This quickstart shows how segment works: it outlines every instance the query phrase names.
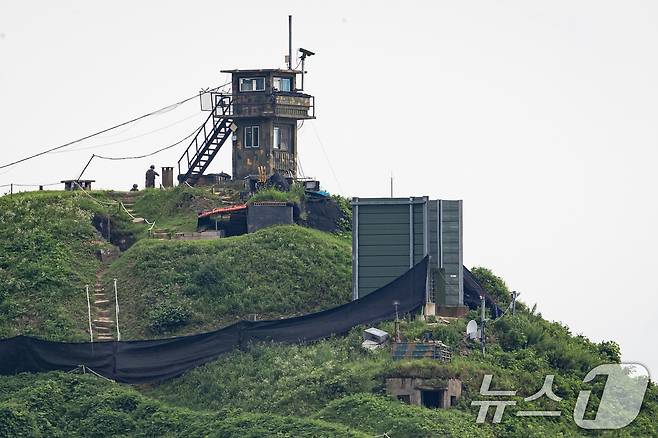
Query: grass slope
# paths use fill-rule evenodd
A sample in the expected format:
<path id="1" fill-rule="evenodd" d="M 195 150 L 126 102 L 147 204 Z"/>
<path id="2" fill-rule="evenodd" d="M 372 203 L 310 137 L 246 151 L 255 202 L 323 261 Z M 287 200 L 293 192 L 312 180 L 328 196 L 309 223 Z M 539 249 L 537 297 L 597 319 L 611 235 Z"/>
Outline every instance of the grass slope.
<path id="1" fill-rule="evenodd" d="M 147 396 L 192 409 L 220 409 L 227 404 L 251 412 L 315 418 L 341 424 L 374 435 L 385 433 L 397 437 L 473 437 L 477 436 L 532 437 L 612 436 L 619 437 L 657 436 L 658 390 L 654 384 L 649 388 L 639 417 L 624 430 L 599 433 L 583 431 L 574 424 L 572 413 L 580 389 L 591 389 L 590 417 L 599 403 L 605 380 L 595 381 L 594 385 L 584 385 L 582 381 L 587 371 L 600 364 L 619 361 L 618 353 L 607 343 L 595 344 L 582 337 L 574 336 L 562 325 L 545 321 L 537 314 L 526 310 L 491 325 L 488 352 L 483 358 L 477 343 L 463 339 L 465 319 L 446 325 L 430 325 L 419 321 L 402 323 L 403 336 L 415 340 L 425 331 L 433 331 L 434 337 L 448 342 L 455 354 L 453 360 L 446 364 L 431 360 L 411 360 L 393 361 L 388 349 L 368 353 L 360 348 L 361 328 L 356 328 L 347 336 L 304 345 L 257 345 L 246 351 L 236 351 L 176 379 L 145 390 Z M 456 376 L 463 382 L 462 398 L 453 410 L 437 411 L 405 405 L 385 395 L 385 378 L 396 376 L 415 376 L 440 382 Z M 484 374 L 493 374 L 495 388 L 519 390 L 515 399 L 520 409 L 561 410 L 561 418 L 520 418 L 508 413 L 500 424 L 475 425 L 478 407 L 471 407 L 471 401 L 487 399 L 478 393 Z M 555 375 L 554 391 L 564 399 L 559 405 L 545 398 L 532 404 L 522 400 L 541 388 L 545 375 Z M 393 324 L 385 323 L 380 327 L 392 333 Z M 522 339 L 521 344 L 510 344 L 510 339 Z"/>
<path id="2" fill-rule="evenodd" d="M 334 236 L 299 227 L 272 228 L 255 234 L 213 241 L 197 242 L 155 241 L 147 239 L 146 225 L 134 223 L 115 203 L 126 195 L 118 192 L 92 192 L 93 199 L 82 192 L 33 192 L 0 198 L 0 337 L 27 334 L 49 339 L 82 341 L 87 339 L 87 323 L 85 285 L 94 286 L 97 273 L 105 273 L 106 290 L 112 290 L 112 280 L 117 277 L 121 300 L 124 339 L 180 334 L 215 328 L 255 313 L 265 317 L 277 317 L 303 313 L 329 307 L 349 300 L 351 259 L 349 243 Z M 133 194 L 136 214 L 156 220 L 159 227 L 177 230 L 195 227 L 197 211 L 225 203 L 230 196 L 213 194 L 202 189 L 178 188 L 173 190 L 147 190 Z M 97 252 L 111 246 L 94 226 L 105 226 L 108 217 L 111 222 L 112 242 L 119 235 L 138 242 L 107 270 L 96 256 Z"/>
<path id="3" fill-rule="evenodd" d="M 197 225 L 197 214 L 202 211 L 226 205 L 237 197 L 235 193 L 212 194 L 208 189 L 179 186 L 170 190 L 148 189 L 130 194 L 134 199 L 134 210 L 136 214 L 151 221 L 156 221 L 156 229 L 165 229 L 171 231 L 196 231 Z M 114 197 L 119 198 L 125 195 L 117 192 Z"/>
<path id="4" fill-rule="evenodd" d="M 33 334 L 52 339 L 86 340 L 86 299 L 84 288 L 86 284 L 93 285 L 100 263 L 96 257 L 97 250 L 108 247 L 92 224 L 92 219 L 95 214 L 104 216 L 110 214 L 107 209 L 78 193 L 50 192 L 38 192 L 0 197 L 0 336 L 5 337 L 20 334 Z M 117 219 L 117 225 L 128 226 L 125 220 Z"/>
<path id="5" fill-rule="evenodd" d="M 364 437 L 368 436 L 346 426 L 321 420 L 242 412 L 226 406 L 221 410 L 213 412 L 191 410 L 168 405 L 145 397 L 133 389 L 89 376 L 82 376 L 60 373 L 49 373 L 36 376 L 24 375 L 13 377 L 0 377 L 0 436 L 7 437 L 180 437 L 257 437 L 270 436 L 293 437 Z"/>
<path id="6" fill-rule="evenodd" d="M 343 240 L 325 233 L 296 226 L 280 226 L 264 229 L 254 234 L 209 241 L 140 241 L 126 252 L 111 268 L 106 277 L 110 281 L 114 278 L 118 279 L 125 339 L 195 332 L 210 329 L 233 322 L 250 314 L 258 314 L 262 319 L 306 313 L 330 307 L 349 300 L 351 279 L 351 264 L 350 245 Z"/>
<path id="7" fill-rule="evenodd" d="M 452 347 L 454 359 L 446 364 L 430 360 L 393 361 L 387 349 L 369 353 L 360 348 L 361 327 L 346 336 L 303 345 L 254 345 L 245 351 L 237 351 L 158 386 L 136 389 L 90 377 L 54 373 L 0 377 L 0 436 L 223 436 L 369 436 L 386 433 L 393 437 L 561 437 L 584 436 L 634 437 L 658 436 L 658 391 L 654 384 L 649 387 L 639 418 L 621 431 L 593 432 L 577 429 L 571 415 L 579 389 L 591 389 L 591 409 L 600 402 L 604 379 L 584 387 L 582 377 L 598 364 L 620 361 L 619 347 L 613 342 L 594 343 L 581 336 L 573 336 L 565 326 L 550 322 L 520 304 L 518 313 L 490 323 L 487 356 L 478 353 L 478 345 L 462 337 L 468 318 L 434 326 L 419 321 L 402 323 L 403 336 L 414 340 L 428 330 Z M 310 312 L 348 301 L 350 285 L 350 245 L 342 238 L 295 226 L 269 228 L 251 235 L 206 242 L 139 241 L 111 266 L 105 278 L 119 280 L 124 338 L 136 338 L 177 334 L 209 329 L 252 313 L 273 317 Z M 111 217 L 114 228 L 142 235 L 116 208 L 100 206 L 79 193 L 34 193 L 0 198 L 0 337 L 26 332 L 53 339 L 86 339 L 83 285 L 93 282 L 100 267 L 94 252 L 107 246 L 92 224 L 94 216 Z M 545 375 L 555 374 L 554 390 L 561 398 L 561 418 L 531 419 L 506 415 L 500 425 L 475 425 L 477 410 L 469 402 L 482 399 L 478 390 L 484 374 L 494 374 L 495 388 L 520 390 L 515 399 L 520 409 L 555 409 L 555 403 L 545 399 L 529 405 L 522 400 L 540 389 Z M 384 395 L 385 379 L 391 376 L 415 376 L 440 381 L 455 376 L 463 381 L 462 398 L 453 410 L 435 411 L 403 404 Z M 136 205 L 156 217 L 159 212 L 175 226 L 187 223 L 197 204 L 186 190 L 140 192 Z M 509 297 L 507 285 L 485 268 L 472 270 L 493 297 Z M 97 198 L 107 201 L 116 194 L 94 193 Z M 379 327 L 393 333 L 393 323 L 383 323 Z"/>

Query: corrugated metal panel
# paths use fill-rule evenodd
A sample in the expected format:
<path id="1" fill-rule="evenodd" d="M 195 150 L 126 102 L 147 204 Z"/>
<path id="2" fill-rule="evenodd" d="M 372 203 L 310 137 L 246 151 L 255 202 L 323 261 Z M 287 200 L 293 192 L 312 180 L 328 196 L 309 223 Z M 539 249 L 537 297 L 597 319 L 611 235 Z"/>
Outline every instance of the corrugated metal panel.
<path id="1" fill-rule="evenodd" d="M 410 239 L 410 230 L 414 226 L 411 222 L 410 211 L 413 207 L 414 199 L 402 198 L 359 199 L 355 198 L 353 202 L 353 208 L 354 222 L 359 224 L 357 228 L 353 227 L 355 261 L 354 266 L 358 272 L 354 274 L 354 297 L 363 296 L 383 286 L 401 275 L 409 269 L 412 259 L 410 251 L 415 251 L 413 243 Z"/>
<path id="2" fill-rule="evenodd" d="M 434 287 L 437 303 L 449 305 L 462 305 L 463 298 L 462 264 L 463 260 L 462 239 L 462 201 L 431 201 L 426 197 L 414 197 L 410 198 L 354 198 L 353 203 L 353 213 L 354 217 L 353 234 L 354 297 L 363 296 L 390 282 L 429 253 L 430 259 L 431 282 L 428 275 L 428 294 L 430 284 Z"/>
<path id="3" fill-rule="evenodd" d="M 463 305 L 463 253 L 462 230 L 462 201 L 453 201 L 445 200 L 441 202 L 441 230 L 440 234 L 442 247 L 443 271 L 444 286 L 445 292 L 444 304 L 454 306 L 459 305 Z"/>

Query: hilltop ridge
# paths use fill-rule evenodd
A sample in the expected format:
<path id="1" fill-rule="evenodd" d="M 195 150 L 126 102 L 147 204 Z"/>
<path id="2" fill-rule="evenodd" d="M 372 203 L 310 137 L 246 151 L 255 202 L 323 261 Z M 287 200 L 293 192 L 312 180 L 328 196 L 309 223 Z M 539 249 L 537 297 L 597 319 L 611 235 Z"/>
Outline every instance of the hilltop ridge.
<path id="1" fill-rule="evenodd" d="M 464 338 L 465 323 L 477 313 L 447 322 L 415 321 L 409 318 L 400 324 L 403 338 L 413 340 L 428 332 L 451 348 L 454 359 L 447 364 L 428 359 L 394 361 L 388 347 L 370 353 L 360 347 L 362 326 L 354 328 L 349 335 L 303 345 L 258 344 L 227 354 L 176 379 L 157 385 L 131 387 L 88 376 L 54 373 L 0 377 L 0 436 L 270 436 L 371 436 L 387 433 L 392 437 L 442 436 L 569 437 L 585 434 L 572 421 L 573 404 L 584 375 L 597 364 L 620 361 L 619 346 L 613 342 L 594 343 L 581 336 L 573 336 L 566 326 L 545 320 L 534 310 L 520 303 L 516 317 L 508 315 L 490 324 L 487 355 L 480 354 L 478 344 Z M 206 241 L 148 240 L 147 224 L 137 224 L 114 203 L 123 194 L 110 192 L 75 193 L 47 192 L 0 198 L 0 336 L 30 334 L 50 340 L 88 341 L 84 287 L 101 274 L 106 290 L 118 279 L 123 339 L 140 339 L 194 333 L 222 326 L 241 318 L 274 318 L 308 313 L 344 303 L 350 298 L 351 256 L 348 236 L 327 233 L 295 225 L 271 227 L 249 235 Z M 469 403 L 478 399 L 483 374 L 494 374 L 497 387 L 523 389 L 518 401 L 540 387 L 545 374 L 555 375 L 555 390 L 564 400 L 561 419 L 522 419 L 507 415 L 501 424 L 475 424 L 476 410 Z M 196 189 L 141 192 L 134 203 L 134 211 L 171 230 L 192 231 L 197 210 L 225 204 L 223 196 Z M 457 376 L 463 383 L 462 399 L 450 410 L 433 410 L 404 404 L 386 395 L 385 379 L 397 376 L 413 376 L 438 381 Z M 650 385 L 640 416 L 627 428 L 601 436 L 655 436 L 658 411 L 658 389 Z M 506 297 L 510 292 L 503 280 L 483 267 L 472 271 L 492 297 Z M 118 258 L 102 259 L 103 251 L 115 251 L 118 240 L 130 242 Z M 602 385 L 595 384 L 592 405 L 597 406 Z M 392 321 L 376 325 L 382 329 L 394 333 Z M 109 230 L 100 225 L 110 220 Z"/>

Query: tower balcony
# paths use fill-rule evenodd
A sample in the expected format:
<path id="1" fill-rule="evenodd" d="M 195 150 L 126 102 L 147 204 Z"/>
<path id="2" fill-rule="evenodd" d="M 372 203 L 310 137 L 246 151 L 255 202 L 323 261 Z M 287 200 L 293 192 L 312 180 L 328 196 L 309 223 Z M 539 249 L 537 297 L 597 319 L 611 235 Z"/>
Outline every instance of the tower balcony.
<path id="1" fill-rule="evenodd" d="M 295 119 L 299 120 L 315 118 L 315 107 L 314 96 L 302 93 L 294 92 L 274 92 L 270 94 L 259 93 L 237 94 L 233 96 L 233 117 L 238 118 L 261 117 L 275 117 Z"/>

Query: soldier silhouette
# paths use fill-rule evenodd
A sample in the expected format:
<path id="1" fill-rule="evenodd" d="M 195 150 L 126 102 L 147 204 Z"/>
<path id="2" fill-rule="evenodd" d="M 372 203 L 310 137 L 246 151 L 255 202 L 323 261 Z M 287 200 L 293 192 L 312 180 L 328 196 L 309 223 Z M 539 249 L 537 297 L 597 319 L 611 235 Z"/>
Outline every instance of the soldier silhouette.
<path id="1" fill-rule="evenodd" d="M 145 188 L 154 188 L 155 186 L 155 180 L 156 176 L 161 176 L 156 172 L 155 171 L 155 166 L 151 165 L 149 169 L 147 170 L 146 175 L 146 181 Z"/>

